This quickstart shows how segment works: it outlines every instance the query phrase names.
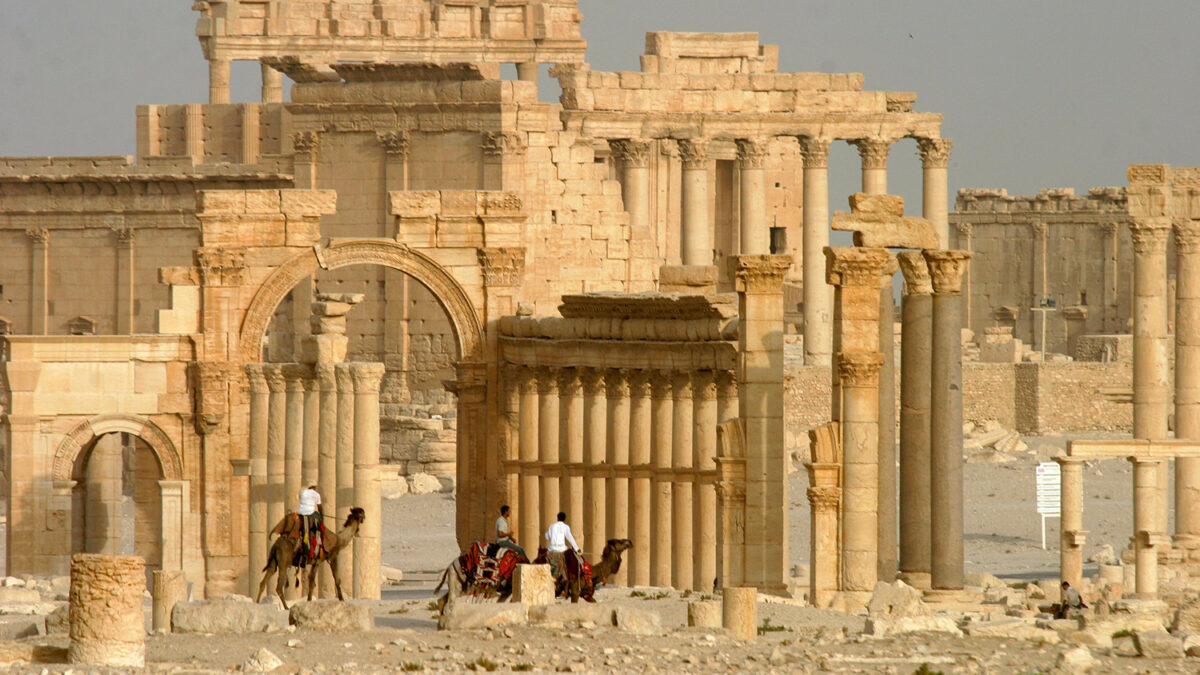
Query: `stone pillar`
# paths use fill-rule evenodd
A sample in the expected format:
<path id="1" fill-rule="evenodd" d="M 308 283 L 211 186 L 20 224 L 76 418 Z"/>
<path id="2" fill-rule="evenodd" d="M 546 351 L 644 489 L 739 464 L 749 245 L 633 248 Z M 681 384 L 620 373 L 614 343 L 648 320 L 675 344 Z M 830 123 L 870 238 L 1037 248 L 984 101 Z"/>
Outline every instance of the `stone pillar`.
<path id="1" fill-rule="evenodd" d="M 291 138 L 293 147 L 294 159 L 295 185 L 297 189 L 317 189 L 317 156 L 319 147 L 320 133 L 315 131 L 300 131 L 292 134 Z"/>
<path id="2" fill-rule="evenodd" d="M 875 138 L 861 138 L 851 142 L 857 147 L 861 160 L 861 184 L 863 193 L 880 195 L 887 194 L 887 160 L 890 149 L 891 143 L 885 139 Z"/>
<path id="3" fill-rule="evenodd" d="M 765 167 L 768 148 L 767 139 L 737 139 L 737 156 L 740 179 L 740 255 L 770 255 L 770 228 L 767 216 L 766 195 L 766 172 Z"/>
<path id="4" fill-rule="evenodd" d="M 889 583 L 895 579 L 898 568 L 898 493 L 897 470 L 894 306 L 893 277 L 897 270 L 896 260 L 892 257 L 881 278 L 879 323 L 879 344 L 883 359 L 880 373 L 878 393 L 879 426 L 878 441 L 878 515 L 878 578 Z"/>
<path id="5" fill-rule="evenodd" d="M 770 591 L 785 592 L 789 583 L 787 470 L 788 462 L 785 451 L 783 416 L 783 279 L 792 262 L 790 256 L 737 256 L 732 263 L 739 301 L 740 416 L 745 428 L 746 480 L 746 544 L 745 573 L 746 583 Z M 878 272 L 873 286 L 874 297 L 878 298 Z"/>
<path id="6" fill-rule="evenodd" d="M 319 421 L 318 440 L 319 452 L 317 474 L 318 490 L 322 497 L 322 512 L 326 515 L 325 526 L 335 531 L 344 522 L 339 516 L 337 463 L 338 391 L 335 365 L 331 363 L 320 363 L 315 366 L 315 375 L 319 391 Z M 320 589 L 320 597 L 334 597 L 334 592 L 330 571 L 327 566 L 322 566 L 319 575 Z"/>
<path id="7" fill-rule="evenodd" d="M 804 137 L 799 141 L 803 160 L 803 257 L 804 345 L 806 365 L 824 365 L 830 362 L 832 351 L 832 295 L 825 281 L 823 251 L 829 244 L 828 178 L 828 154 L 830 142 L 825 139 Z"/>
<path id="8" fill-rule="evenodd" d="M 1174 226 L 1176 258 L 1175 345 L 1175 438 L 1200 441 L 1200 220 L 1177 220 Z M 1191 549 L 1200 548 L 1200 457 L 1176 457 L 1175 462 L 1175 523 L 1176 541 L 1183 547 Z"/>
<path id="9" fill-rule="evenodd" d="M 268 409 L 267 444 L 267 523 L 265 533 L 282 519 L 286 513 L 284 476 L 286 471 L 286 382 L 280 365 L 270 364 L 263 367 L 265 379 L 269 390 Z M 262 554 L 265 562 L 266 550 Z"/>
<path id="10" fill-rule="evenodd" d="M 634 547 L 625 553 L 629 586 L 649 586 L 651 582 L 651 534 L 654 530 L 654 515 L 651 492 L 653 469 L 651 454 L 653 430 L 650 371 L 638 370 L 630 376 L 629 460 L 632 475 L 630 488 L 628 533 Z"/>
<path id="11" fill-rule="evenodd" d="M 520 538 L 529 553 L 536 554 L 537 547 L 542 543 L 542 515 L 540 506 L 538 474 L 534 472 L 539 456 L 538 446 L 539 436 L 538 383 L 534 370 L 530 368 L 523 368 L 519 372 L 520 407 L 518 429 L 518 457 L 520 464 L 519 499 L 517 519 Z"/>
<path id="12" fill-rule="evenodd" d="M 679 589 L 693 588 L 693 559 L 696 554 L 693 543 L 693 489 L 691 471 L 693 467 L 694 450 L 693 445 L 693 389 L 690 373 L 675 373 L 673 385 L 673 418 L 672 437 L 674 480 L 672 491 L 672 544 L 673 550 L 672 587 Z"/>
<path id="13" fill-rule="evenodd" d="M 974 325 L 971 302 L 972 292 L 972 276 L 969 267 L 964 276 L 962 287 L 963 311 L 963 317 L 964 327 L 968 328 Z M 959 222 L 954 225 L 957 232 L 957 242 L 956 249 L 974 253 L 973 238 L 973 225 L 968 222 Z"/>
<path id="14" fill-rule="evenodd" d="M 117 312 L 115 326 L 117 334 L 128 335 L 136 332 L 135 291 L 135 258 L 134 243 L 137 229 L 127 227 L 113 229 L 116 241 L 117 267 L 116 297 Z"/>
<path id="15" fill-rule="evenodd" d="M 629 213 L 631 230 L 637 232 L 641 228 L 639 235 L 650 239 L 651 214 L 650 209 L 650 176 L 649 161 L 655 147 L 655 141 L 640 139 L 622 139 L 609 142 L 612 152 L 622 163 L 622 194 L 625 210 Z"/>
<path id="16" fill-rule="evenodd" d="M 694 374 L 693 391 L 693 444 L 694 450 L 693 465 L 697 473 L 697 479 L 693 484 L 694 517 L 693 522 L 693 543 L 695 554 L 693 561 L 693 591 L 712 592 L 717 578 L 716 497 L 715 485 L 712 478 L 700 478 L 702 473 L 710 475 L 716 472 L 718 408 L 717 401 L 717 384 L 714 371 L 699 371 Z"/>
<path id="17" fill-rule="evenodd" d="M 563 482 L 560 486 L 561 500 L 565 507 L 564 509 L 579 526 L 578 535 L 587 533 L 583 526 L 585 509 L 583 468 L 584 464 L 584 402 L 579 368 L 565 368 L 560 371 L 559 396 L 562 423 L 560 429 L 561 434 L 559 444 L 560 458 L 566 467 Z"/>
<path id="18" fill-rule="evenodd" d="M 1168 417 L 1170 402 L 1170 372 L 1167 321 L 1167 241 L 1170 230 L 1170 219 L 1165 216 L 1133 219 L 1130 226 L 1134 257 L 1133 416 L 1133 437 L 1141 439 L 1162 439 L 1168 436 Z M 1154 532 L 1165 533 L 1168 527 L 1167 472 L 1166 463 L 1158 464 L 1159 497 Z"/>
<path id="19" fill-rule="evenodd" d="M 171 633 L 171 614 L 175 605 L 187 599 L 187 583 L 183 570 L 153 570 L 152 575 L 152 630 L 158 632 Z"/>
<path id="20" fill-rule="evenodd" d="M 1164 537 L 1164 533 L 1156 529 L 1158 522 L 1158 474 L 1165 461 L 1160 458 L 1132 456 L 1128 460 L 1133 464 L 1134 472 L 1134 539 L 1136 574 L 1136 597 L 1147 599 L 1157 598 L 1158 589 L 1157 558 L 1157 545 Z"/>
<path id="21" fill-rule="evenodd" d="M 602 540 L 589 544 L 594 550 L 602 552 L 605 541 L 610 538 L 628 538 L 629 513 L 628 509 L 630 480 L 628 470 L 630 456 L 629 449 L 630 392 L 629 371 L 614 369 L 606 372 L 607 400 L 607 441 L 606 458 L 610 477 L 607 482 L 606 507 L 606 530 Z M 624 583 L 626 573 L 619 573 L 618 578 L 620 583 Z"/>
<path id="22" fill-rule="evenodd" d="M 519 81 L 537 83 L 538 77 L 539 63 L 535 61 L 531 62 L 524 62 L 515 64 Z"/>
<path id="23" fill-rule="evenodd" d="M 1119 269 L 1118 262 L 1120 246 L 1119 232 L 1120 228 L 1118 222 L 1105 222 L 1100 224 L 1104 234 L 1104 261 L 1103 265 L 1104 273 L 1104 291 L 1103 295 L 1104 319 L 1103 331 L 1110 334 L 1121 333 L 1125 331 L 1125 326 L 1118 326 L 1118 300 L 1117 291 L 1125 277 L 1126 272 Z"/>
<path id="24" fill-rule="evenodd" d="M 557 513 L 564 510 L 559 491 L 559 452 L 560 418 L 557 369 L 543 368 L 538 370 L 538 460 L 540 467 L 539 489 L 541 518 L 539 522 L 539 529 L 543 529 L 553 522 Z M 569 517 L 578 517 L 578 514 L 568 514 Z"/>
<path id="25" fill-rule="evenodd" d="M 380 551 L 382 507 L 379 472 L 379 390 L 385 367 L 379 363 L 353 363 L 350 370 L 354 383 L 354 505 L 364 509 L 366 514 L 354 543 L 354 598 L 379 600 L 381 590 Z"/>
<path id="26" fill-rule="evenodd" d="M 940 246 L 949 248 L 948 213 L 948 166 L 950 151 L 953 146 L 953 140 L 946 138 L 918 138 L 918 153 L 922 161 L 923 173 L 923 217 L 935 224 Z"/>
<path id="27" fill-rule="evenodd" d="M 899 565 L 902 579 L 916 588 L 926 589 L 930 587 L 931 552 L 930 509 L 930 403 L 932 324 L 931 320 L 932 286 L 927 263 L 920 251 L 904 251 L 897 254 L 900 267 L 905 279 L 905 291 L 902 301 L 902 327 L 900 400 L 899 543 Z"/>
<path id="28" fill-rule="evenodd" d="M 671 587 L 672 553 L 671 533 L 674 528 L 672 517 L 672 497 L 673 485 L 670 480 L 673 452 L 673 417 L 674 401 L 672 393 L 672 374 L 668 371 L 654 371 L 652 375 L 651 410 L 652 425 L 651 456 L 654 472 L 652 487 L 651 509 L 655 516 L 656 527 L 652 529 L 651 566 L 651 582 L 652 586 Z"/>
<path id="29" fill-rule="evenodd" d="M 336 470 L 337 479 L 336 500 L 338 507 L 348 513 L 350 508 L 363 505 L 358 504 L 354 493 L 355 405 L 354 380 L 351 373 L 351 365 L 346 363 L 335 364 L 335 374 L 338 391 Z M 348 547 L 339 554 L 337 575 L 339 579 L 346 579 L 354 570 L 353 562 L 354 554 L 354 547 Z"/>
<path id="30" fill-rule="evenodd" d="M 204 107 L 199 104 L 185 104 L 184 109 L 184 132 L 185 154 L 190 157 L 193 164 L 203 164 L 205 157 L 205 118 Z"/>
<path id="31" fill-rule="evenodd" d="M 260 108 L 258 103 L 243 103 L 241 107 L 241 126 L 242 130 L 241 147 L 241 164 L 258 164 L 260 153 Z"/>
<path id="32" fill-rule="evenodd" d="M 733 638 L 744 641 L 753 640 L 757 635 L 757 597 L 758 589 L 751 587 L 741 587 L 735 588 L 725 587 L 722 594 L 722 604 L 723 626 L 730 631 Z"/>
<path id="33" fill-rule="evenodd" d="M 139 557 L 90 554 L 75 554 L 71 560 L 69 607 L 69 626 L 70 642 L 67 655 L 69 664 L 141 668 L 145 666 L 145 621 L 142 607 L 145 588 L 144 561 Z"/>
<path id="34" fill-rule="evenodd" d="M 377 136 L 384 150 L 384 159 L 385 181 L 389 191 L 409 189 L 408 161 L 411 144 L 411 133 L 407 131 L 390 131 Z M 408 278 L 398 278 L 397 283 L 405 287 L 402 292 L 407 292 Z M 385 236 L 395 236 L 390 230 L 390 226 L 386 226 Z M 400 331 L 407 331 L 407 326 L 396 326 Z M 407 336 L 402 334 L 398 340 L 403 341 Z M 383 198 L 391 200 L 386 193 Z M 398 323 L 407 324 L 406 319 Z M 406 308 L 403 312 L 408 313 Z"/>
<path id="35" fill-rule="evenodd" d="M 678 141 L 678 147 L 682 162 L 682 177 L 681 240 L 680 251 L 682 265 L 708 266 L 714 264 L 709 212 L 709 180 L 708 141 L 703 139 L 683 139 Z"/>
<path id="36" fill-rule="evenodd" d="M 247 594 L 252 596 L 255 579 L 266 564 L 269 543 L 267 533 L 274 523 L 269 523 L 268 512 L 269 491 L 268 456 L 269 414 L 270 392 L 262 364 L 248 364 L 246 370 L 250 387 L 249 418 L 249 482 L 248 529 L 249 538 L 248 549 Z M 169 628 L 169 615 L 166 623 Z"/>
<path id="37" fill-rule="evenodd" d="M 1069 582 L 1075 586 L 1079 586 L 1083 579 L 1083 567 L 1082 548 L 1085 541 L 1086 533 L 1082 528 L 1082 472 L 1085 459 L 1079 457 L 1057 456 L 1052 459 L 1060 465 L 1061 481 L 1060 563 L 1060 580 Z"/>
<path id="38" fill-rule="evenodd" d="M 587 369 L 582 378 L 584 393 L 584 461 L 588 471 L 585 480 L 585 511 L 582 515 L 584 524 L 584 551 L 589 560 L 599 560 L 607 530 L 606 506 L 607 500 L 604 467 L 607 460 L 607 410 L 604 371 L 597 369 Z"/>
<path id="39" fill-rule="evenodd" d="M 29 239 L 31 249 L 30 268 L 31 280 L 30 295 L 30 335 L 44 335 L 48 333 L 48 247 L 49 231 L 44 228 L 30 228 L 25 231 Z"/>
<path id="40" fill-rule="evenodd" d="M 930 443 L 931 501 L 931 586 L 933 590 L 961 590 L 963 586 L 963 496 L 962 375 L 961 342 L 962 318 L 961 281 L 971 254 L 961 251 L 927 251 L 923 253 L 929 266 L 934 294 L 932 300 L 932 347 L 930 413 L 931 421 Z"/>
<path id="41" fill-rule="evenodd" d="M 1030 223 L 1030 231 L 1032 247 L 1032 274 L 1031 285 L 1033 289 L 1034 305 L 1047 298 L 1047 245 L 1048 225 L 1043 222 Z M 1031 316 L 1030 327 L 1031 331 L 1030 342 L 1034 349 L 1040 351 L 1045 351 L 1042 336 L 1046 331 L 1047 312 L 1030 312 Z M 1041 314 L 1038 320 L 1034 320 L 1033 315 Z"/>
<path id="42" fill-rule="evenodd" d="M 209 60 L 209 104 L 230 104 L 230 81 L 231 61 L 227 59 L 220 59 L 214 58 Z"/>
<path id="43" fill-rule="evenodd" d="M 836 486 L 815 486 L 807 488 L 807 496 L 810 506 L 810 533 L 813 551 L 821 550 L 828 554 L 810 559 L 810 601 L 813 606 L 820 608 L 827 608 L 838 591 L 840 575 L 839 571 L 840 559 L 836 553 L 840 546 L 838 523 L 838 515 L 841 504 L 841 489 Z"/>
<path id="44" fill-rule="evenodd" d="M 283 76 L 281 72 L 266 64 L 260 65 L 262 83 L 261 86 L 261 98 L 263 103 L 281 103 L 283 100 Z"/>
<path id="45" fill-rule="evenodd" d="M 284 364 L 281 369 L 287 382 L 284 475 L 284 491 L 283 498 L 286 512 L 295 509 L 298 504 L 298 497 L 304 479 L 302 475 L 304 442 L 305 385 L 304 381 L 308 369 L 300 364 Z"/>
<path id="46" fill-rule="evenodd" d="M 303 382 L 304 388 L 304 410 L 303 439 L 301 463 L 301 491 L 318 480 L 320 413 L 320 396 L 319 383 L 311 367 L 307 369 Z"/>

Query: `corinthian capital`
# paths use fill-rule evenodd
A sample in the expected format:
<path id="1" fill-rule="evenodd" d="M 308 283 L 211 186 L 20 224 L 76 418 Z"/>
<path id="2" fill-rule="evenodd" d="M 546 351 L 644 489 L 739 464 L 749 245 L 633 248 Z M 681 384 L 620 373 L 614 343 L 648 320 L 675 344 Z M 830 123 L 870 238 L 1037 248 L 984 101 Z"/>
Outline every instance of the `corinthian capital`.
<path id="1" fill-rule="evenodd" d="M 966 251 L 940 250 L 924 250 L 923 254 L 929 266 L 933 289 L 934 293 L 956 293 L 961 292 L 963 278 L 972 254 Z"/>
<path id="2" fill-rule="evenodd" d="M 814 509 L 823 511 L 826 510 L 836 509 L 841 503 L 841 488 L 830 486 L 819 486 L 817 487 L 808 487 L 806 493 L 810 504 Z"/>
<path id="3" fill-rule="evenodd" d="M 732 263 L 738 291 L 749 293 L 781 293 L 783 280 L 792 263 L 791 256 L 773 255 L 744 255 L 734 257 Z"/>
<path id="4" fill-rule="evenodd" d="M 525 249 L 517 247 L 505 247 L 501 248 L 483 248 L 478 251 L 479 262 L 483 272 L 484 282 L 487 287 L 516 286 L 520 285 L 525 265 Z"/>
<path id="5" fill-rule="evenodd" d="M 1184 219 L 1180 219 L 1174 223 L 1174 230 L 1177 253 L 1192 254 L 1200 252 L 1200 220 Z"/>
<path id="6" fill-rule="evenodd" d="M 1148 217 L 1146 218 L 1134 218 L 1130 223 L 1131 241 L 1135 254 L 1160 254 L 1165 253 L 1168 237 L 1171 228 L 1169 217 Z"/>
<path id="7" fill-rule="evenodd" d="M 298 154 L 314 154 L 317 150 L 319 144 L 320 136 L 319 132 L 311 131 L 300 131 L 292 134 L 291 138 L 293 146 L 294 152 Z"/>
<path id="8" fill-rule="evenodd" d="M 706 169 L 708 165 L 708 159 L 709 141 L 706 139 L 681 139 L 676 141 L 678 149 L 684 169 Z"/>
<path id="9" fill-rule="evenodd" d="M 484 132 L 482 140 L 482 149 L 485 155 L 496 157 L 507 155 L 519 156 L 524 155 L 527 147 L 523 134 L 500 132 Z"/>
<path id="10" fill-rule="evenodd" d="M 877 138 L 862 138 L 853 140 L 850 143 L 856 146 L 860 155 L 863 169 L 887 169 L 887 160 L 891 145 L 889 141 Z"/>
<path id="11" fill-rule="evenodd" d="M 924 168 L 947 168 L 950 152 L 953 146 L 953 140 L 946 138 L 918 138 L 918 152 Z"/>
<path id="12" fill-rule="evenodd" d="M 879 373 L 883 363 L 883 354 L 876 352 L 840 352 L 837 359 L 839 377 L 843 387 L 877 387 L 879 382 Z"/>
<path id="13" fill-rule="evenodd" d="M 354 384 L 355 394 L 370 393 L 378 394 L 380 386 L 385 370 L 384 363 L 353 363 L 350 371 Z"/>
<path id="14" fill-rule="evenodd" d="M 850 247 L 826 247 L 824 251 L 826 258 L 826 283 L 837 286 L 863 286 L 878 287 L 880 279 L 891 263 L 891 257 L 888 249 L 878 248 Z"/>
<path id="15" fill-rule="evenodd" d="M 765 167 L 765 162 L 768 152 L 768 141 L 764 138 L 748 138 L 736 140 L 738 162 L 740 167 L 746 169 L 760 169 Z"/>
<path id="16" fill-rule="evenodd" d="M 928 264 L 923 254 L 919 251 L 902 251 L 897 254 L 897 259 L 906 284 L 905 289 L 906 295 L 927 295 L 933 292 L 932 282 Z"/>
<path id="17" fill-rule="evenodd" d="M 830 146 L 830 140 L 826 139 L 811 137 L 801 137 L 799 142 L 804 168 L 827 168 L 828 164 L 828 154 Z"/>
<path id="18" fill-rule="evenodd" d="M 389 155 L 399 157 L 404 157 L 408 155 L 411 139 L 411 134 L 407 131 L 390 131 L 392 132 L 379 133 L 378 138 L 385 151 Z"/>
<path id="19" fill-rule="evenodd" d="M 610 141 L 610 147 L 614 156 L 623 162 L 626 168 L 643 168 L 648 167 L 650 159 L 655 142 L 651 140 L 639 139 L 616 139 Z"/>

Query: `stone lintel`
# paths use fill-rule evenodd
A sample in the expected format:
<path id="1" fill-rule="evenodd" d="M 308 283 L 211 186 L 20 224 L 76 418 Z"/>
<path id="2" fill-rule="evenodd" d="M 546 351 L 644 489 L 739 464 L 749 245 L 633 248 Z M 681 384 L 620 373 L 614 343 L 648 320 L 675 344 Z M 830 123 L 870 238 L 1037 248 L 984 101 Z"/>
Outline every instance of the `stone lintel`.
<path id="1" fill-rule="evenodd" d="M 898 263 L 906 284 L 905 291 L 906 295 L 927 295 L 933 293 L 933 287 L 928 264 L 921 251 L 902 251 L 897 254 Z"/>
<path id="2" fill-rule="evenodd" d="M 834 212 L 831 226 L 834 230 L 854 232 L 854 244 L 859 247 L 882 248 L 929 249 L 939 247 L 938 238 L 932 222 L 922 218 L 869 213 L 863 214 L 840 212 Z"/>
<path id="3" fill-rule="evenodd" d="M 838 286 L 878 286 L 880 278 L 887 269 L 891 255 L 885 248 L 843 247 L 824 247 L 826 259 L 826 283 Z"/>
<path id="4" fill-rule="evenodd" d="M 1174 457 L 1200 457 L 1200 442 L 1186 439 L 1161 439 L 1157 440 L 1135 439 L 1115 439 L 1113 440 L 1074 440 L 1068 442 L 1066 451 L 1068 457 L 1094 458 L 1115 458 L 1126 457 L 1132 460 L 1136 458 L 1144 460 L 1163 459 Z"/>
<path id="5" fill-rule="evenodd" d="M 965 251 L 941 250 L 923 250 L 923 254 L 929 266 L 933 289 L 935 293 L 961 293 L 963 277 L 967 269 L 968 263 L 973 253 Z"/>

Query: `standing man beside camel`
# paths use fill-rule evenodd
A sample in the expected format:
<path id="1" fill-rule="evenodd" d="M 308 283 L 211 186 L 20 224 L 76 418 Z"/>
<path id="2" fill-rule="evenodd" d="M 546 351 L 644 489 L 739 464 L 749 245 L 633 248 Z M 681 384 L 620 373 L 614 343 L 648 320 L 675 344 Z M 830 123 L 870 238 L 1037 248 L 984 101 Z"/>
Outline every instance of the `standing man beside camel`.
<path id="1" fill-rule="evenodd" d="M 570 548 L 579 553 L 579 548 L 566 521 L 566 512 L 558 512 L 557 521 L 551 525 L 545 534 L 545 538 L 547 542 L 547 559 L 551 566 L 552 575 L 557 579 L 565 578 L 565 554 L 568 549 L 567 543 L 569 542 Z"/>

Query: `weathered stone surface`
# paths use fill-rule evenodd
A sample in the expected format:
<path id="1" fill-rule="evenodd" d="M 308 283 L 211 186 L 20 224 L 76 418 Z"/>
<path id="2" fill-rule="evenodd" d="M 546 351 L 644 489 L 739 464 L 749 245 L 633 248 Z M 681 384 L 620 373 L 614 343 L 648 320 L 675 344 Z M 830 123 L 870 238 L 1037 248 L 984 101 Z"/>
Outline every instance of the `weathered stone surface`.
<path id="1" fill-rule="evenodd" d="M 291 607 L 289 617 L 290 622 L 300 628 L 331 632 L 353 632 L 370 630 L 374 626 L 371 606 L 363 602 L 347 602 L 335 600 L 317 600 L 310 602 L 298 602 Z"/>
<path id="2" fill-rule="evenodd" d="M 962 632 L 951 618 L 943 616 L 915 616 L 892 619 L 868 617 L 864 630 L 865 634 L 880 638 L 905 633 L 932 632 L 948 633 L 957 636 L 961 636 Z"/>
<path id="3" fill-rule="evenodd" d="M 721 627 L 722 618 L 720 602 L 712 601 L 694 601 L 688 603 L 688 626 L 695 627 L 700 627 L 717 628 Z"/>
<path id="4" fill-rule="evenodd" d="M 1155 615 L 1141 615 L 1119 614 L 1114 613 L 1107 616 L 1085 615 L 1079 620 L 1083 630 L 1113 633 L 1124 631 L 1134 632 L 1164 630 L 1164 623 Z"/>
<path id="5" fill-rule="evenodd" d="M 91 554 L 75 554 L 71 560 L 71 578 L 69 611 L 70 639 L 68 658 L 71 663 L 78 664 L 142 668 L 145 660 L 145 621 L 142 609 L 145 586 L 144 560 L 140 557 Z"/>
<path id="6" fill-rule="evenodd" d="M 552 605 L 555 600 L 555 586 L 549 565 L 523 565 L 518 565 L 514 573 L 514 597 L 516 601 L 528 606 L 537 605 Z"/>
<path id="7" fill-rule="evenodd" d="M 868 605 L 868 612 L 871 617 L 885 619 L 895 619 L 907 617 L 917 617 L 928 616 L 932 613 L 923 601 L 921 591 L 909 586 L 902 581 L 898 580 L 892 583 L 878 582 L 875 587 L 874 593 Z"/>
<path id="8" fill-rule="evenodd" d="M 635 608 L 619 606 L 614 610 L 614 621 L 618 629 L 628 632 L 644 635 L 651 635 L 658 634 L 661 629 L 661 617 L 657 612 Z"/>
<path id="9" fill-rule="evenodd" d="M 1047 644 L 1057 644 L 1061 641 L 1059 634 L 1055 631 L 1036 627 L 1032 622 L 1019 619 L 1007 619 L 970 624 L 963 630 L 966 634 L 972 636 L 986 636 L 1035 641 Z"/>
<path id="10" fill-rule="evenodd" d="M 452 602 L 439 619 L 438 630 L 466 630 L 527 623 L 528 618 L 527 608 L 519 603 L 486 603 Z"/>
<path id="11" fill-rule="evenodd" d="M 597 625 L 613 626 L 613 607 L 599 603 L 566 603 L 538 606 L 529 607 L 529 619 L 533 622 L 557 622 L 561 623 L 589 621 Z"/>
<path id="12" fill-rule="evenodd" d="M 381 565 L 381 578 L 384 583 L 398 583 L 404 580 L 403 571 L 397 568 L 385 565 Z"/>
<path id="13" fill-rule="evenodd" d="M 979 573 L 970 573 L 965 576 L 965 584 L 971 586 L 978 586 L 985 590 L 996 588 L 1008 588 L 1008 585 L 997 577 L 989 573 L 983 572 Z"/>
<path id="14" fill-rule="evenodd" d="M 433 475 L 422 473 L 411 475 L 409 481 L 412 494 L 433 494 L 438 493 L 441 489 L 441 482 Z"/>
<path id="15" fill-rule="evenodd" d="M 172 613 L 172 631 L 179 633 L 211 633 L 215 634 L 273 632 L 283 630 L 288 626 L 288 613 L 271 606 L 225 600 L 220 601 L 200 601 L 177 603 Z"/>
<path id="16" fill-rule="evenodd" d="M 259 648 L 242 666 L 242 672 L 271 672 L 283 665 L 283 661 L 277 656 L 269 650 L 265 648 Z"/>
<path id="17" fill-rule="evenodd" d="M 1056 659 L 1056 669 L 1061 672 L 1075 675 L 1089 672 L 1098 662 L 1092 655 L 1089 649 L 1082 647 L 1077 647 L 1060 653 Z"/>
<path id="18" fill-rule="evenodd" d="M 46 615 L 54 611 L 60 605 L 50 602 L 38 602 L 36 603 L 12 603 L 0 604 L 0 616 L 7 615 Z"/>
<path id="19" fill-rule="evenodd" d="M 14 640 L 46 633 L 45 624 L 46 620 L 39 616 L 9 616 L 0 618 L 0 640 Z M 62 634 L 66 632 L 65 614 L 64 617 Z"/>
<path id="20" fill-rule="evenodd" d="M 1183 642 L 1163 630 L 1134 632 L 1134 643 L 1139 655 L 1146 658 L 1167 659 L 1182 658 L 1184 655 Z"/>
<path id="21" fill-rule="evenodd" d="M 0 587 L 0 604 L 40 603 L 42 600 L 41 594 L 36 589 L 21 587 Z"/>
<path id="22" fill-rule="evenodd" d="M 1178 607 L 1176 611 L 1171 627 L 1172 632 L 1187 634 L 1200 635 L 1200 599 L 1194 599 Z"/>
<path id="23" fill-rule="evenodd" d="M 855 193 L 849 196 L 849 205 L 853 212 L 863 214 L 874 214 L 902 216 L 904 212 L 904 198 L 898 195 Z"/>
<path id="24" fill-rule="evenodd" d="M 45 630 L 47 634 L 65 634 L 69 632 L 69 607 L 64 604 L 56 609 L 45 617 Z"/>

